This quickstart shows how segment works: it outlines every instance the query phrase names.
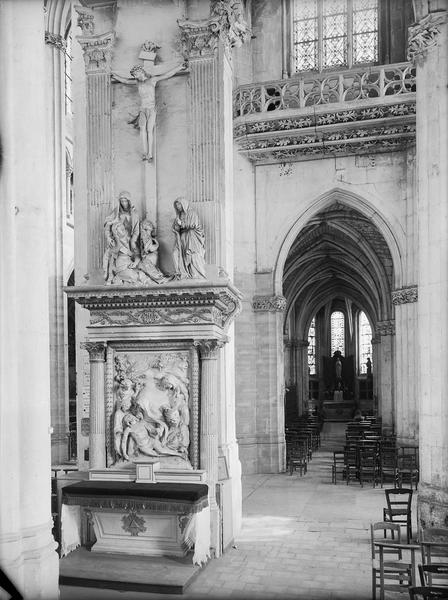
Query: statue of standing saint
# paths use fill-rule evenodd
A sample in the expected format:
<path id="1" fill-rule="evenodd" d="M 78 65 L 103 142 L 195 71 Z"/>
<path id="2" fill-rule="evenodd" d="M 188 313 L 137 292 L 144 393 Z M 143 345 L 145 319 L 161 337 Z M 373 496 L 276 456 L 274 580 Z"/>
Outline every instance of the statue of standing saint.
<path id="1" fill-rule="evenodd" d="M 141 158 L 145 161 L 150 161 L 153 156 L 153 150 L 154 128 L 156 120 L 156 112 L 155 91 L 157 83 L 162 80 L 167 79 L 186 69 L 185 63 L 180 63 L 165 65 L 155 65 L 156 52 L 159 47 L 151 42 L 146 42 L 144 46 L 145 50 L 145 68 L 140 65 L 136 65 L 130 69 L 131 78 L 123 77 L 113 72 L 112 79 L 119 82 L 130 85 L 136 85 L 140 99 L 140 108 L 139 113 L 130 123 L 139 129 L 143 153 Z"/>
<path id="2" fill-rule="evenodd" d="M 175 277 L 179 279 L 196 278 L 206 278 L 205 267 L 205 234 L 196 212 L 190 207 L 189 202 L 180 196 L 174 203 L 176 214 L 173 224 L 173 231 L 175 235 L 175 244 L 173 253 L 173 257 L 175 268 Z"/>

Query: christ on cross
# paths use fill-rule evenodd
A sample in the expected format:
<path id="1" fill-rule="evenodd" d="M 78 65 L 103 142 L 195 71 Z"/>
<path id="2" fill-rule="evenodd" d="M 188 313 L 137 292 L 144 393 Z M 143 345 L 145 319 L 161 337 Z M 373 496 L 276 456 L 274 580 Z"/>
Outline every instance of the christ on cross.
<path id="1" fill-rule="evenodd" d="M 154 65 L 156 51 L 145 53 L 145 68 L 140 65 L 136 65 L 130 70 L 131 78 L 123 77 L 117 74 L 112 74 L 112 78 L 117 81 L 125 84 L 136 85 L 140 99 L 140 107 L 139 114 L 130 123 L 139 128 L 143 152 L 142 160 L 149 161 L 153 158 L 153 149 L 154 129 L 156 117 L 155 89 L 158 82 L 162 80 L 167 79 L 186 69 L 185 63 L 179 63 L 167 65 Z"/>

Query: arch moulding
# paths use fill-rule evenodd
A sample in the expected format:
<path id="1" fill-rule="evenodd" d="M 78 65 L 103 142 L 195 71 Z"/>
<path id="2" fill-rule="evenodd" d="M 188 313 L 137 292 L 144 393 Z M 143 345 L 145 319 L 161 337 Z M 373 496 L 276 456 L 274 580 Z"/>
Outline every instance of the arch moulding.
<path id="1" fill-rule="evenodd" d="M 401 288 L 403 284 L 403 276 L 402 253 L 399 243 L 388 222 L 378 210 L 371 201 L 351 191 L 340 188 L 333 188 L 315 199 L 297 219 L 284 236 L 277 257 L 274 270 L 274 294 L 281 294 L 284 268 L 289 251 L 295 240 L 301 231 L 312 218 L 335 202 L 342 204 L 357 211 L 370 220 L 376 226 L 383 236 L 389 248 L 392 257 L 394 270 L 394 288 Z"/>

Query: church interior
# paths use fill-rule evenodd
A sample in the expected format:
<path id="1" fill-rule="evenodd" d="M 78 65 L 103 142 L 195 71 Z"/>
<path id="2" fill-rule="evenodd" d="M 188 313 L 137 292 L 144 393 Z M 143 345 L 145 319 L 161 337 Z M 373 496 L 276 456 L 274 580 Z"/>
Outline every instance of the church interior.
<path id="1" fill-rule="evenodd" d="M 314 559 L 325 562 L 336 544 L 366 585 L 364 598 L 387 597 L 384 578 L 392 577 L 405 598 L 448 597 L 446 575 L 438 593 L 425 571 L 434 534 L 448 565 L 448 372 L 441 367 L 448 345 L 448 0 L 0 0 L 0 195 L 4 211 L 0 226 L 1 432 L 0 588 L 27 599 L 143 597 L 234 597 L 349 598 L 353 581 L 339 590 L 338 568 L 314 584 L 299 551 L 319 546 Z M 388 543 L 387 528 L 412 560 L 398 570 L 374 565 Z M 281 579 L 260 580 L 278 555 Z M 407 509 L 394 509 L 389 496 L 407 494 Z M 314 535 L 320 518 L 329 549 Z M 297 539 L 281 533 L 289 518 Z M 339 525 L 353 537 L 343 542 L 337 529 Z M 91 595 L 103 586 L 109 595 Z"/>

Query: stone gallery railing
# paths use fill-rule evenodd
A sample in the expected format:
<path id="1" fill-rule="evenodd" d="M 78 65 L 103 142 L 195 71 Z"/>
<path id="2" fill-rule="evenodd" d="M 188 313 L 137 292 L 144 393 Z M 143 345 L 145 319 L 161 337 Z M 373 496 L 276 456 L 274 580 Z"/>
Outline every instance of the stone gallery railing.
<path id="1" fill-rule="evenodd" d="M 244 85 L 237 88 L 234 93 L 234 118 L 252 114 L 293 109 L 298 109 L 316 105 L 345 102 L 368 99 L 380 99 L 389 96 L 396 96 L 416 91 L 416 78 L 415 67 L 410 63 L 400 63 L 360 69 L 349 69 L 342 71 L 297 77 L 275 81 Z"/>

